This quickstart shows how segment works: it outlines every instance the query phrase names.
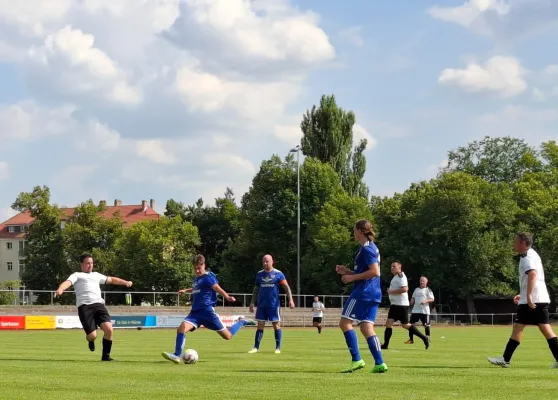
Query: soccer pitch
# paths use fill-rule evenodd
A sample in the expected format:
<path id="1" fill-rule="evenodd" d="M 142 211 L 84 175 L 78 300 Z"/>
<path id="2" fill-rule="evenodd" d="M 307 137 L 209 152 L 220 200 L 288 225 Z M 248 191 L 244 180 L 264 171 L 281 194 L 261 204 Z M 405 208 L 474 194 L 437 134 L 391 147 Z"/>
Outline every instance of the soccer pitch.
<path id="1" fill-rule="evenodd" d="M 466 327 L 440 328 L 432 326 L 432 347 L 426 352 L 419 339 L 412 346 L 403 343 L 408 337 L 401 327 L 395 327 L 389 350 L 383 352 L 390 370 L 385 374 L 369 374 L 373 361 L 363 338 L 359 335 L 360 352 L 367 363 L 366 368 L 351 374 L 339 374 L 339 370 L 351 361 L 340 329 L 328 328 L 320 335 L 313 329 L 284 328 L 282 354 L 274 354 L 274 338 L 272 328 L 266 328 L 259 354 L 246 354 L 253 346 L 254 328 L 244 328 L 230 341 L 223 340 L 216 333 L 202 329 L 187 336 L 186 348 L 197 349 L 201 359 L 196 365 L 175 365 L 163 359 L 159 353 L 173 350 L 176 331 L 168 329 L 115 330 L 112 356 L 119 362 L 100 363 L 101 340 L 97 340 L 97 350 L 94 354 L 89 351 L 82 331 L 0 331 L 0 399 L 151 399 L 192 398 L 261 399 L 452 399 L 547 399 L 558 399 L 558 370 L 548 369 L 553 360 L 545 340 L 536 328 L 528 328 L 509 369 L 489 365 L 485 357 L 501 355 L 512 327 Z M 383 338 L 383 328 L 378 326 L 378 334 Z"/>

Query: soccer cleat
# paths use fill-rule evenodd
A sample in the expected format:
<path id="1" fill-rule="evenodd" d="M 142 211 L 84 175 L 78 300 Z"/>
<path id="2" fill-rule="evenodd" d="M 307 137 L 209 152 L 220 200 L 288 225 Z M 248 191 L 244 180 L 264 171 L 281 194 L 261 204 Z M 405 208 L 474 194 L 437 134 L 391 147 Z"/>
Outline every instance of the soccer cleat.
<path id="1" fill-rule="evenodd" d="M 252 354 L 259 352 L 257 351 L 260 351 L 256 348 L 254 348 L 247 353 Z"/>
<path id="2" fill-rule="evenodd" d="M 556 362 L 554 362 L 551 366 L 550 368 L 553 369 L 558 369 L 558 361 Z"/>
<path id="3" fill-rule="evenodd" d="M 426 340 L 424 342 L 425 346 L 425 350 L 428 350 L 429 346 L 430 348 L 430 344 L 431 342 L 430 337 L 426 337 Z"/>
<path id="4" fill-rule="evenodd" d="M 488 360 L 491 364 L 503 367 L 504 368 L 509 368 L 510 366 L 510 362 L 506 362 L 503 357 L 489 357 Z"/>
<path id="5" fill-rule="evenodd" d="M 276 349 L 275 352 L 275 354 L 280 354 L 281 352 L 281 350 L 280 349 Z"/>
<path id="6" fill-rule="evenodd" d="M 104 356 L 103 355 L 101 361 L 117 361 L 115 360 L 108 355 Z"/>
<path id="7" fill-rule="evenodd" d="M 366 363 L 362 359 L 358 361 L 352 361 L 349 367 L 346 368 L 340 371 L 342 373 L 351 373 L 365 367 Z"/>
<path id="8" fill-rule="evenodd" d="M 372 373 L 384 373 L 388 371 L 388 366 L 384 363 L 383 363 L 379 365 L 375 365 L 371 372 Z"/>
<path id="9" fill-rule="evenodd" d="M 381 345 L 381 349 L 386 350 L 388 349 L 388 347 L 385 343 Z"/>
<path id="10" fill-rule="evenodd" d="M 407 341 L 403 343 L 407 344 L 414 344 L 414 341 L 412 340 L 407 340 Z"/>
<path id="11" fill-rule="evenodd" d="M 180 357 L 172 353 L 163 352 L 161 353 L 163 357 L 164 358 L 176 364 L 180 364 L 182 362 Z"/>
<path id="12" fill-rule="evenodd" d="M 95 342 L 93 341 L 88 341 L 88 346 L 90 351 L 93 352 L 95 351 Z"/>
<path id="13" fill-rule="evenodd" d="M 242 317 L 238 319 L 241 320 L 245 321 L 244 326 L 257 326 L 257 322 L 256 321 L 252 319 L 249 319 L 243 318 Z"/>

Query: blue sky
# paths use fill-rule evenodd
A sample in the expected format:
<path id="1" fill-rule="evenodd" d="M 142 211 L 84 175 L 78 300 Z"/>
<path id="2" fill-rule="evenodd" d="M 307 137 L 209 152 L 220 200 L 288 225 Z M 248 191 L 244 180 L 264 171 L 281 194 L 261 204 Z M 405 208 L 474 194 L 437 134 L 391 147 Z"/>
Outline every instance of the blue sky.
<path id="1" fill-rule="evenodd" d="M 201 197 L 210 203 L 230 185 L 241 199 L 262 161 L 274 154 L 285 155 L 300 139 L 300 116 L 325 94 L 336 94 L 339 105 L 356 113 L 355 139 L 368 138 L 366 181 L 374 194 L 389 195 L 406 189 L 411 182 L 433 177 L 451 149 L 487 135 L 521 137 L 536 146 L 545 140 L 558 139 L 558 54 L 555 50 L 558 37 L 558 2 L 547 0 L 452 0 L 350 1 L 350 8 L 335 0 L 52 0 L 42 3 L 23 1 L 0 7 L 0 221 L 13 214 L 9 207 L 19 192 L 44 184 L 51 186 L 53 202 L 70 207 L 89 198 L 111 202 L 117 198 L 130 205 L 154 197 L 161 213 L 169 197 L 190 203 Z"/>

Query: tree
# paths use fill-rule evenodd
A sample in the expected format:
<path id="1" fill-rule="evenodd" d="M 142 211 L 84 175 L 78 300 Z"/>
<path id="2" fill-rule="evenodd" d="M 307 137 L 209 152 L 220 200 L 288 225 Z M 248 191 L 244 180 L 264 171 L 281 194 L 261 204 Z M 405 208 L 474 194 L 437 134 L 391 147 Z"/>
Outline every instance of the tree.
<path id="1" fill-rule="evenodd" d="M 96 205 L 90 200 L 81 204 L 75 208 L 73 213 L 67 220 L 63 231 L 64 250 L 65 258 L 68 264 L 68 271 L 72 271 L 76 267 L 79 255 L 86 252 L 92 254 L 95 262 L 95 270 L 101 273 L 109 275 L 114 273 L 114 267 L 117 256 L 117 251 L 116 244 L 123 233 L 123 224 L 118 214 L 112 216 L 107 218 L 101 214 L 107 207 L 103 204 Z"/>
<path id="2" fill-rule="evenodd" d="M 348 294 L 350 287 L 344 285 L 335 271 L 335 265 L 342 264 L 351 267 L 354 263 L 354 258 L 359 246 L 354 240 L 353 228 L 357 220 L 364 219 L 373 220 L 372 214 L 365 199 L 358 197 L 352 197 L 344 193 L 339 193 L 324 204 L 322 208 L 313 218 L 308 228 L 309 245 L 303 260 L 304 270 L 304 290 L 307 292 L 327 294 L 334 293 L 341 293 Z"/>
<path id="3" fill-rule="evenodd" d="M 324 163 L 329 164 L 338 173 L 344 188 L 350 195 L 368 197 L 368 190 L 362 181 L 366 168 L 366 160 L 363 152 L 368 144 L 365 138 L 355 147 L 354 153 L 351 154 L 353 143 L 353 129 L 355 122 L 355 114 L 351 111 L 345 111 L 337 105 L 334 94 L 330 96 L 322 95 L 319 107 L 314 106 L 304 114 L 300 127 L 303 133 L 301 148 L 304 155 L 308 157 L 313 157 Z"/>
<path id="4" fill-rule="evenodd" d="M 0 291 L 0 305 L 13 305 L 18 303 L 18 292 L 6 292 Z M 21 284 L 20 281 L 13 280 L 11 281 L 6 281 L 0 282 L 0 290 L 18 290 Z"/>
<path id="5" fill-rule="evenodd" d="M 476 176 L 480 177 L 492 183 L 503 182 L 511 183 L 517 181 L 525 172 L 540 170 L 541 166 L 536 150 L 526 144 L 524 140 L 510 137 L 503 137 L 493 138 L 486 136 L 483 140 L 471 142 L 466 146 L 457 148 L 449 152 L 448 157 L 448 165 L 443 169 L 442 173 L 457 171 L 461 171 Z"/>
<path id="6" fill-rule="evenodd" d="M 294 286 L 296 282 L 296 256 L 297 214 L 296 165 L 293 155 L 289 154 L 284 160 L 277 156 L 262 162 L 260 169 L 254 178 L 250 190 L 243 196 L 241 211 L 241 231 L 224 255 L 224 268 L 220 270 L 224 281 L 231 291 L 246 291 L 252 287 L 254 275 L 261 267 L 261 259 L 267 252 L 273 256 L 278 269 L 282 270 Z M 301 254 L 304 254 L 307 235 L 306 231 L 308 222 L 332 196 L 343 191 L 339 182 L 339 176 L 331 166 L 311 157 L 307 157 L 300 168 L 301 194 Z"/>
<path id="7" fill-rule="evenodd" d="M 116 265 L 116 274 L 124 279 L 134 281 L 134 291 L 176 292 L 179 288 L 191 286 L 193 274 L 192 260 L 200 243 L 197 228 L 188 222 L 184 222 L 180 216 L 165 218 L 137 223 L 124 230 L 122 237 L 118 241 L 117 246 L 119 254 Z M 174 304 L 176 298 L 172 295 L 161 300 L 166 304 Z M 143 300 L 146 296 L 135 296 L 134 303 Z M 146 299 L 153 299 L 149 295 Z"/>
<path id="8" fill-rule="evenodd" d="M 50 191 L 48 187 L 35 186 L 32 192 L 21 192 L 12 205 L 13 209 L 22 212 L 28 212 L 34 219 L 26 235 L 27 245 L 26 249 L 27 253 L 26 266 L 21 279 L 25 285 L 36 290 L 52 290 L 57 287 L 61 279 L 67 278 L 67 270 L 65 266 L 63 255 L 63 241 L 60 223 L 60 209 L 55 205 L 50 205 Z M 52 300 L 49 293 L 39 293 L 36 302 L 40 304 L 48 304 Z"/>

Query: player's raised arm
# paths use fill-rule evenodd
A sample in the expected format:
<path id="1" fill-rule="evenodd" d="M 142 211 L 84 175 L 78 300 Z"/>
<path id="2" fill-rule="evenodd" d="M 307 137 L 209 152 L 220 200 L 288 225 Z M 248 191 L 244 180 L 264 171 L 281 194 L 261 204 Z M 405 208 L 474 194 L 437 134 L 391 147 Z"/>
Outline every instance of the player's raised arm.
<path id="1" fill-rule="evenodd" d="M 55 294 L 56 297 L 58 297 L 62 295 L 64 291 L 71 287 L 73 283 L 69 280 L 66 280 L 60 284 Z"/>
<path id="2" fill-rule="evenodd" d="M 106 278 L 106 284 L 117 285 L 122 286 L 131 287 L 133 283 L 131 281 L 127 281 L 120 278 L 110 276 Z"/>

